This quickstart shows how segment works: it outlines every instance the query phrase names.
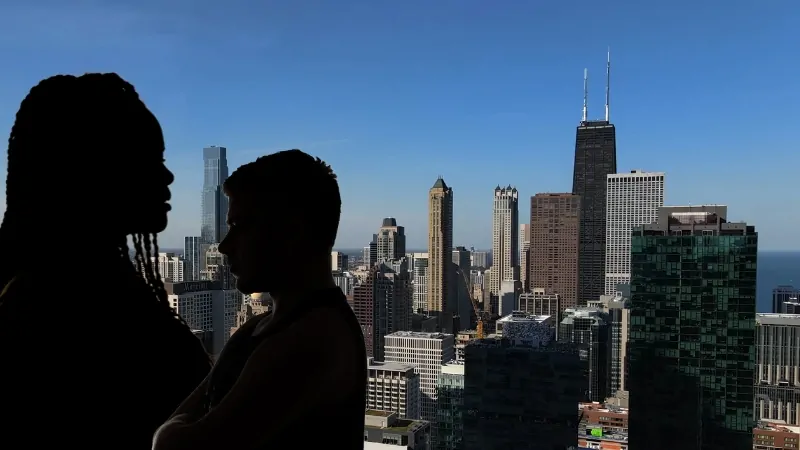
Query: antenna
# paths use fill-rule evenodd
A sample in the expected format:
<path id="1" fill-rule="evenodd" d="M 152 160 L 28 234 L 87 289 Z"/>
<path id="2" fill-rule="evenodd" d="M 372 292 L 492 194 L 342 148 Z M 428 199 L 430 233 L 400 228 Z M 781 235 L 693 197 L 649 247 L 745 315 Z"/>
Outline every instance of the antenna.
<path id="1" fill-rule="evenodd" d="M 582 118 L 582 122 L 587 122 L 587 110 L 588 88 L 588 69 L 584 68 L 584 90 L 583 103 Z"/>
<path id="2" fill-rule="evenodd" d="M 607 53 L 607 62 L 606 85 L 606 89 L 605 93 L 606 97 L 605 106 L 605 121 L 609 123 L 610 116 L 609 112 L 610 96 L 610 66 L 611 68 L 610 59 L 610 46 Z"/>

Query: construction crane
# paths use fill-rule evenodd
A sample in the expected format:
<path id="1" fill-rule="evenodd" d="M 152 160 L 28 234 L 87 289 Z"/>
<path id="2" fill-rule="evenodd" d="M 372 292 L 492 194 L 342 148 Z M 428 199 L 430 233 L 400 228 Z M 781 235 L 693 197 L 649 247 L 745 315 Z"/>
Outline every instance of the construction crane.
<path id="1" fill-rule="evenodd" d="M 484 331 L 485 322 L 488 317 L 488 313 L 480 309 L 478 305 L 478 299 L 473 294 L 467 274 L 460 268 L 458 270 L 461 274 L 464 281 L 466 290 L 471 302 L 477 321 L 477 338 L 482 340 L 485 336 Z"/>

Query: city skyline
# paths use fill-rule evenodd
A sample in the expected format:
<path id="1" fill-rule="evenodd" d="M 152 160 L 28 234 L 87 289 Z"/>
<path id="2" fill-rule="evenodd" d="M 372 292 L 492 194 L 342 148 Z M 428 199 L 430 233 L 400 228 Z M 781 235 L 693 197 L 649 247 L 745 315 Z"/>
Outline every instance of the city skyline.
<path id="1" fill-rule="evenodd" d="M 9 130 L 20 101 L 40 79 L 61 72 L 116 71 L 131 81 L 163 124 L 167 146 L 167 163 L 176 175 L 169 229 L 159 237 L 163 247 L 181 248 L 184 236 L 197 236 L 198 194 L 202 188 L 202 148 L 215 144 L 227 147 L 230 170 L 263 154 L 297 147 L 328 161 L 340 177 L 344 206 L 338 249 L 363 247 L 383 217 L 394 217 L 405 226 L 409 248 L 424 248 L 427 237 L 426 191 L 440 173 L 458 194 L 454 200 L 454 244 L 490 248 L 492 190 L 497 184 L 517 186 L 522 200 L 541 192 L 570 192 L 575 127 L 581 118 L 583 68 L 589 73 L 588 119 L 603 118 L 603 83 L 607 46 L 611 47 L 614 70 L 612 85 L 612 120 L 618 128 L 618 173 L 637 169 L 667 173 L 671 181 L 664 200 L 667 206 L 718 202 L 729 205 L 735 217 L 758 225 L 762 250 L 800 249 L 800 236 L 793 231 L 800 212 L 785 206 L 800 154 L 788 150 L 794 147 L 792 106 L 800 96 L 792 77 L 799 62 L 775 55 L 798 54 L 800 44 L 792 36 L 792 24 L 800 15 L 799 5 L 719 7 L 715 2 L 691 5 L 692 15 L 676 14 L 681 5 L 630 7 L 629 2 L 609 1 L 595 14 L 577 14 L 570 5 L 511 4 L 490 13 L 476 3 L 446 4 L 366 5 L 351 1 L 347 8 L 327 4 L 301 11 L 287 2 L 249 10 L 200 0 L 196 12 L 151 1 L 71 5 L 0 5 L 0 47 L 10 68 L 0 88 L 0 128 Z M 392 172 L 368 170 L 376 152 L 392 162 Z M 400 186 L 379 198 L 370 186 Z M 520 217 L 529 217 L 528 201 L 521 201 Z M 207 35 L 211 23 L 219 33 Z"/>

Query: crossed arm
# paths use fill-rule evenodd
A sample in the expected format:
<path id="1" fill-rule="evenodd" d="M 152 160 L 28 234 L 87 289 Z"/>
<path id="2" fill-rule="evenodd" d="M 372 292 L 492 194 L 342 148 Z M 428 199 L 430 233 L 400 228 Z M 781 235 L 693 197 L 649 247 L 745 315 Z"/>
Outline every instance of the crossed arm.
<path id="1" fill-rule="evenodd" d="M 310 358 L 324 361 L 330 359 L 318 346 L 311 345 L 308 336 L 303 336 L 299 326 L 293 326 L 286 330 L 278 341 L 266 340 L 252 354 L 237 381 L 220 403 L 204 416 L 198 418 L 193 416 L 203 398 L 208 378 L 181 405 L 171 419 L 159 428 L 153 439 L 153 450 L 251 450 L 263 448 L 272 443 L 285 426 L 303 416 L 316 399 L 324 398 L 328 389 L 325 374 L 318 371 L 303 370 L 303 362 Z"/>

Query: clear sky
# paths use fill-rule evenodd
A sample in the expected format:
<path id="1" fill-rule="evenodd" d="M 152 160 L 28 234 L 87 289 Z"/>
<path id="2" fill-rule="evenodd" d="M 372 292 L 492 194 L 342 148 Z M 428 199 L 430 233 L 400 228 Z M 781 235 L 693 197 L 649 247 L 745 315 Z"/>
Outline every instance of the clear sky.
<path id="1" fill-rule="evenodd" d="M 385 216 L 393 216 L 406 227 L 410 248 L 427 246 L 427 191 L 440 173 L 455 191 L 455 244 L 488 248 L 490 243 L 492 190 L 497 185 L 515 184 L 521 192 L 520 217 L 527 222 L 530 196 L 538 192 L 568 192 L 571 188 L 575 130 L 581 115 L 583 68 L 590 69 L 589 118 L 602 117 L 606 47 L 612 51 L 612 120 L 617 126 L 619 171 L 639 169 L 667 172 L 667 204 L 723 203 L 729 205 L 730 218 L 756 224 L 762 249 L 800 249 L 800 202 L 798 198 L 800 73 L 800 3 L 795 0 L 680 0 L 668 2 L 557 0 L 230 0 L 0 1 L 0 129 L 9 130 L 20 101 L 40 79 L 58 73 L 116 71 L 133 83 L 164 125 L 168 163 L 176 174 L 170 225 L 161 240 L 167 246 L 182 246 L 182 236 L 198 234 L 203 146 L 214 144 L 228 146 L 231 169 L 260 155 L 287 148 L 301 148 L 328 161 L 340 176 L 344 205 L 338 247 L 363 247 Z"/>

